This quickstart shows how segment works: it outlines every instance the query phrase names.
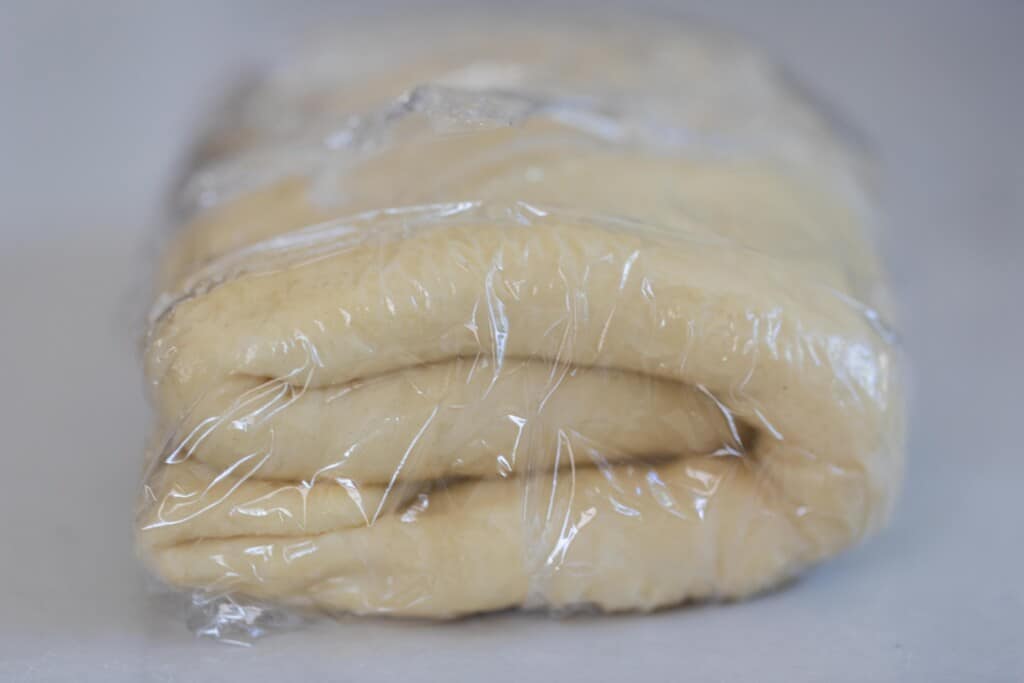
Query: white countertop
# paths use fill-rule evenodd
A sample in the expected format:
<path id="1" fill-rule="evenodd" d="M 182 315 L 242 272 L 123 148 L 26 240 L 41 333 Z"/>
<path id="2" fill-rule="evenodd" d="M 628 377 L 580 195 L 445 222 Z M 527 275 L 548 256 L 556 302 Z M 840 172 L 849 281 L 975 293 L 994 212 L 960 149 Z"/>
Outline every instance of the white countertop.
<path id="1" fill-rule="evenodd" d="M 445 625 L 360 620 L 315 625 L 240 649 L 194 639 L 160 601 L 149 596 L 131 550 L 130 525 L 146 422 L 135 340 L 160 213 L 160 201 L 193 129 L 217 88 L 238 66 L 279 47 L 291 32 L 339 9 L 329 3 L 213 2 L 142 3 L 66 1 L 7 3 L 0 10 L 0 368 L 0 422 L 6 450 L 0 504 L 0 680 L 28 681 L 385 680 L 399 679 L 494 680 L 1023 681 L 1024 672 L 1024 454 L 1017 436 L 1024 371 L 1021 259 L 1024 255 L 1024 4 L 1011 2 L 697 2 L 677 4 L 761 41 L 861 127 L 882 154 L 891 227 L 886 247 L 902 309 L 905 344 L 914 362 L 915 393 L 906 492 L 889 531 L 781 591 L 738 605 L 684 608 L 646 617 L 550 619 L 506 614 Z"/>

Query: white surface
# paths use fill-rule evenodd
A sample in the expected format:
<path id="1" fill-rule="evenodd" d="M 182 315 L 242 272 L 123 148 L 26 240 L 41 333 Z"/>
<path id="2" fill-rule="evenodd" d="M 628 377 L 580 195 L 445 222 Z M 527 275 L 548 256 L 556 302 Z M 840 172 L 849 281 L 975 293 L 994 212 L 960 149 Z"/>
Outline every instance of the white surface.
<path id="1" fill-rule="evenodd" d="M 130 547 L 130 519 L 146 416 L 132 330 L 145 303 L 145 283 L 162 197 L 194 125 L 217 87 L 239 65 L 282 44 L 283 37 L 339 7 L 305 3 L 233 2 L 29 2 L 0 4 L 0 421 L 5 447 L 0 503 L 0 680 L 177 680 L 393 680 L 401 677 L 458 680 L 1024 681 L 1024 457 L 1019 440 L 1024 350 L 1020 259 L 1024 254 L 1024 80 L 1024 4 L 1009 2 L 909 3 L 709 2 L 684 4 L 696 16 L 714 18 L 761 41 L 861 127 L 882 153 L 892 230 L 886 245 L 903 310 L 906 345 L 914 360 L 915 402 L 906 493 L 889 532 L 789 587 L 745 604 L 681 609 L 647 617 L 550 619 L 510 614 L 445 625 L 352 620 L 265 639 L 248 651 L 196 640 L 147 596 Z"/>

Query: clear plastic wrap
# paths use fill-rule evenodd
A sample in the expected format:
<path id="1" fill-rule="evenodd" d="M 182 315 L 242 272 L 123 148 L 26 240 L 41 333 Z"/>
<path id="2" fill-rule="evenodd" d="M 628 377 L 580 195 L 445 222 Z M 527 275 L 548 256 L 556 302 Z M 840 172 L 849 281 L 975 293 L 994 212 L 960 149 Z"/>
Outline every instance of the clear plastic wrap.
<path id="1" fill-rule="evenodd" d="M 309 611 L 445 618 L 507 608 L 649 610 L 693 600 L 741 598 L 772 586 L 852 545 L 884 522 L 897 490 L 902 466 L 903 403 L 884 280 L 871 245 L 874 217 L 861 157 L 824 116 L 765 59 L 726 38 L 664 26 L 527 26 L 505 21 L 483 28 L 421 23 L 331 34 L 284 62 L 230 104 L 203 143 L 178 195 L 178 229 L 167 246 L 144 353 L 156 419 L 137 522 L 139 553 L 160 580 L 193 593 L 193 627 L 217 636 L 253 635 Z"/>

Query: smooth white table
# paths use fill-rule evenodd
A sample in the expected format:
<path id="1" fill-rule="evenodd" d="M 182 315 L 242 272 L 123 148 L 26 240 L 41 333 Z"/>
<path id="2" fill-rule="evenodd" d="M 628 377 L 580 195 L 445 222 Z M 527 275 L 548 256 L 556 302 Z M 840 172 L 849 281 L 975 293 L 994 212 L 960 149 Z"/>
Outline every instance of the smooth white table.
<path id="1" fill-rule="evenodd" d="M 209 2 L 143 3 L 68 1 L 0 4 L 0 430 L 4 443 L 0 515 L 0 681 L 320 680 L 492 680 L 1023 681 L 1024 672 L 1024 455 L 1020 443 L 1024 349 L 1024 277 L 1024 170 L 1024 4 L 1011 2 L 685 2 L 692 14 L 717 20 L 764 43 L 862 128 L 882 155 L 891 228 L 885 244 L 904 313 L 903 338 L 914 363 L 914 407 L 906 490 L 893 525 L 885 534 L 787 588 L 744 604 L 680 609 L 648 617 L 552 619 L 510 614 L 444 625 L 352 620 L 265 639 L 249 650 L 196 640 L 147 593 L 130 546 L 130 522 L 147 415 L 137 363 L 136 339 L 160 220 L 160 203 L 194 127 L 229 74 L 258 55 L 276 51 L 294 31 L 340 9 L 331 3 Z"/>

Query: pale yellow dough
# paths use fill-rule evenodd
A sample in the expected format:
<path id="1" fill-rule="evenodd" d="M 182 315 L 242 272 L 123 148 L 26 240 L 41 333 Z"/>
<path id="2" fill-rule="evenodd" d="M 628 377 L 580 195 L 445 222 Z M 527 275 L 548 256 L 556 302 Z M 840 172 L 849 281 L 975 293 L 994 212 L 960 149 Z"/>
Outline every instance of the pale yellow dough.
<path id="1" fill-rule="evenodd" d="M 541 117 L 503 127 L 443 136 L 411 129 L 401 143 L 375 151 L 341 174 L 289 175 L 226 200 L 196 217 L 170 245 L 161 279 L 166 295 L 147 342 L 146 360 L 163 441 L 155 453 L 138 522 L 140 547 L 147 564 L 170 585 L 352 612 L 443 617 L 520 606 L 596 606 L 610 610 L 651 609 L 692 599 L 742 597 L 771 586 L 856 542 L 884 522 L 899 480 L 901 411 L 897 364 L 883 325 L 888 312 L 860 209 L 843 192 L 805 171 L 773 161 L 654 153 L 641 145 L 610 144 Z M 374 209 L 428 205 L 399 215 Z"/>

